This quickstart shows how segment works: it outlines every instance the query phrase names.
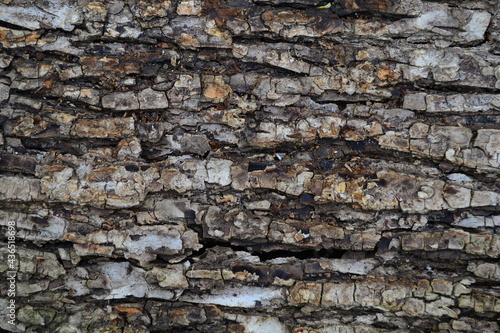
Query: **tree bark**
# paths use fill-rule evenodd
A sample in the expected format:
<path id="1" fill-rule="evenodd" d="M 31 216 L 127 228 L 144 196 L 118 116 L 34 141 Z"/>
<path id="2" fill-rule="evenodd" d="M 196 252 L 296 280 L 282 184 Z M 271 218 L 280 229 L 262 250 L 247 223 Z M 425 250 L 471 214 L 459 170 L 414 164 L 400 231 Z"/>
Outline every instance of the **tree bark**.
<path id="1" fill-rule="evenodd" d="M 329 3 L 305 0 L 38 1 L 4 0 L 0 5 L 0 222 L 2 226 L 0 328 L 10 332 L 291 332 L 499 332 L 500 303 L 499 173 L 500 169 L 500 18 L 498 1 L 342 0 Z"/>

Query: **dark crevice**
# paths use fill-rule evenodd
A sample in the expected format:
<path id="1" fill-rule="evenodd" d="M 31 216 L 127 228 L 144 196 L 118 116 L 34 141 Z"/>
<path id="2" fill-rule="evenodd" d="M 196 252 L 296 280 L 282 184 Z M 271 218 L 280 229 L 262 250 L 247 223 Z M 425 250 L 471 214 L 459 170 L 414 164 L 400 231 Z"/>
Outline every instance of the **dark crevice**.
<path id="1" fill-rule="evenodd" d="M 53 88 L 45 88 L 42 83 L 39 88 L 27 90 L 11 89 L 11 94 L 26 97 L 33 100 L 39 101 L 45 103 L 59 106 L 64 108 L 73 109 L 72 113 L 78 113 L 77 109 L 79 108 L 88 112 L 90 107 L 90 109 L 97 108 L 92 105 L 78 99 L 73 99 L 69 98 L 66 100 L 62 100 L 60 96 L 54 96 L 43 94 Z M 30 106 L 25 104 L 20 104 L 25 108 L 35 110 L 35 112 L 39 112 L 39 110 L 35 109 Z M 37 80 L 41 80 L 45 78 L 40 78 Z"/>
<path id="2" fill-rule="evenodd" d="M 248 164 L 248 172 L 263 170 L 265 170 L 268 165 L 267 163 L 258 162 L 254 162 L 250 161 Z"/>
<path id="3" fill-rule="evenodd" d="M 0 27 L 1 27 L 14 30 L 28 30 L 27 28 L 22 26 L 11 23 L 1 20 L 0 21 Z"/>
<path id="4" fill-rule="evenodd" d="M 310 249 L 312 250 L 289 251 L 283 250 L 277 250 L 266 252 L 254 253 L 259 257 L 262 262 L 278 258 L 293 258 L 301 260 L 314 259 L 341 259 L 343 255 L 347 252 L 346 250 L 328 249 L 324 249 L 316 250 Z"/>
<path id="5" fill-rule="evenodd" d="M 282 10 L 287 9 L 301 9 L 299 10 L 308 9 L 313 9 L 325 5 L 329 2 L 315 0 L 311 1 L 295 1 L 293 0 L 280 2 L 263 0 L 253 0 L 254 3 L 261 6 L 270 6 L 273 8 Z"/>
<path id="6" fill-rule="evenodd" d="M 259 257 L 260 261 L 263 262 L 279 258 L 288 258 L 300 260 L 315 259 L 347 259 L 364 257 L 365 258 L 373 257 L 377 251 L 352 251 L 332 248 L 308 249 L 293 248 L 276 250 L 269 250 L 269 244 L 261 245 L 257 244 L 237 245 L 231 242 L 207 238 L 200 238 L 200 242 L 203 246 L 203 248 L 197 251 L 193 251 L 192 255 L 187 260 L 194 262 L 194 258 L 198 258 L 203 259 L 206 254 L 212 249 L 221 247 L 229 248 L 234 251 L 241 251 L 250 253 L 252 255 Z M 285 244 L 279 246 L 286 248 Z"/>
<path id="7" fill-rule="evenodd" d="M 135 260 L 131 259 L 125 259 L 122 257 L 106 257 L 95 255 L 91 255 L 87 256 L 82 256 L 76 267 L 92 268 L 96 266 L 96 264 L 101 263 L 128 263 L 135 267 L 140 267 Z"/>
<path id="8" fill-rule="evenodd" d="M 427 80 L 416 81 L 416 86 L 420 89 L 424 89 L 427 93 L 431 94 L 435 92 L 442 93 L 440 92 L 457 93 L 473 94 L 478 93 L 497 93 L 500 89 L 494 88 L 480 87 L 460 85 L 450 83 L 445 84 L 447 85 L 440 85 L 433 82 L 430 82 Z"/>
<path id="9" fill-rule="evenodd" d="M 364 159 L 383 160 L 390 162 L 401 163 L 407 162 L 412 164 L 418 161 L 423 166 L 441 169 L 445 167 L 444 174 L 457 173 L 463 173 L 477 180 L 487 183 L 493 183 L 495 179 L 482 171 L 467 167 L 462 165 L 450 164 L 443 158 L 437 158 L 430 156 L 418 154 L 408 151 L 389 150 L 381 148 L 376 140 L 371 138 L 360 141 L 345 141 L 341 139 L 319 139 L 303 143 L 295 142 L 281 144 L 275 147 L 257 147 L 249 146 L 241 148 L 241 153 L 265 154 L 275 156 L 276 152 L 291 156 L 292 160 L 286 159 L 287 164 L 294 164 L 295 155 L 311 150 L 318 166 L 323 166 L 321 172 L 327 171 L 341 161 L 348 161 L 353 158 L 363 157 Z M 253 163 L 249 170 L 261 170 L 265 169 L 265 164 L 255 164 L 261 162 L 250 162 Z M 329 156 L 329 152 L 337 151 L 335 155 Z"/>

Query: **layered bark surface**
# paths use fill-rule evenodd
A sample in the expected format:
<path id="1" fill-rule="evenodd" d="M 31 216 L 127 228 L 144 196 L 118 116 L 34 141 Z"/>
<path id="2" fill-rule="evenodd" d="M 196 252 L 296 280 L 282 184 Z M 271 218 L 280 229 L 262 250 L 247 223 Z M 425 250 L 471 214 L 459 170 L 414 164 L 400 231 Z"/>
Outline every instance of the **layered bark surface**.
<path id="1" fill-rule="evenodd" d="M 498 1 L 342 0 L 327 3 L 302 0 L 41 1 L 7 0 L 0 4 L 0 222 L 4 231 L 16 224 L 17 267 L 16 326 L 8 323 L 4 313 L 0 328 L 12 332 L 332 332 L 498 332 L 500 305 L 500 226 L 498 177 L 500 173 L 500 18 Z M 0 271 L 5 282 L 9 271 L 6 240 L 2 245 Z M 0 303 L 6 309 L 9 300 L 4 286 Z"/>

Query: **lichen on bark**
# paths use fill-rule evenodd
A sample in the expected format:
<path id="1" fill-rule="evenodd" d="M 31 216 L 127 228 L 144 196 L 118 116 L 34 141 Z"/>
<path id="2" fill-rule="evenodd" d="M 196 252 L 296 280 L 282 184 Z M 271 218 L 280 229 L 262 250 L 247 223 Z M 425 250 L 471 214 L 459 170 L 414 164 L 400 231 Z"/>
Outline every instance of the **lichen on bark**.
<path id="1" fill-rule="evenodd" d="M 298 0 L 172 0 L 44 1 L 6 0 L 0 3 L 0 223 L 2 230 L 0 276 L 4 282 L 16 271 L 16 323 L 8 322 L 9 287 L 0 291 L 0 329 L 11 332 L 271 332 L 275 333 L 338 332 L 499 332 L 500 282 L 500 193 L 497 180 L 500 172 L 500 6 L 497 0 L 456 1 L 406 0 L 343 0 L 328 2 Z M 10 268 L 7 233 L 15 224 L 16 266 Z"/>

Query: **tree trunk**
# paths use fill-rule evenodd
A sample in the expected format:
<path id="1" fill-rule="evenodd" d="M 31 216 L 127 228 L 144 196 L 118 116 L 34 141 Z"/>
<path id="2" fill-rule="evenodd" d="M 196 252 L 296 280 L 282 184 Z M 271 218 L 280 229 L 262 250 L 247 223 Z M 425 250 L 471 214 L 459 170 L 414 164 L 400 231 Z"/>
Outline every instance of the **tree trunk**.
<path id="1" fill-rule="evenodd" d="M 7 332 L 257 332 L 262 333 L 353 332 L 499 332 L 500 303 L 500 216 L 499 212 L 500 132 L 500 18 L 498 0 L 339 0 L 330 3 L 306 0 L 41 1 L 5 0 L 0 5 L 0 221 L 2 225 L 0 327 Z"/>

